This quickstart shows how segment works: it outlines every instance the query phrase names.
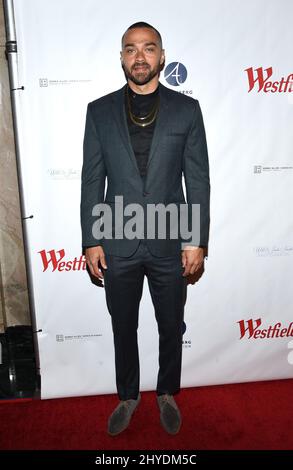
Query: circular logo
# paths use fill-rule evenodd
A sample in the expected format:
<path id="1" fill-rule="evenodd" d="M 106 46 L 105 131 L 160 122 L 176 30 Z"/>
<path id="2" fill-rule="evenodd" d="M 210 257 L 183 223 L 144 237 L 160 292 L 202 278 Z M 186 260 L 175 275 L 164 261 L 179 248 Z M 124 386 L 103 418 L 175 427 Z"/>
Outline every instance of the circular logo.
<path id="1" fill-rule="evenodd" d="M 185 66 L 182 63 L 178 62 L 172 62 L 166 66 L 164 73 L 164 77 L 169 85 L 175 86 L 179 86 L 185 82 L 187 77 L 187 70 Z"/>
<path id="2" fill-rule="evenodd" d="M 184 335 L 186 331 L 186 324 L 183 320 L 182 325 L 182 335 Z"/>

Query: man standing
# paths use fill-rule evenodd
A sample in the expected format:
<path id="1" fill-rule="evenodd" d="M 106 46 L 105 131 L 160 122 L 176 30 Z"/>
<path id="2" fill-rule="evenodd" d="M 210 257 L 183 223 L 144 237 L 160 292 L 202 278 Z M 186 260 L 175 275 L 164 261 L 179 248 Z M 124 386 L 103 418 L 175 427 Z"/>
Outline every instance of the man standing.
<path id="1" fill-rule="evenodd" d="M 84 142 L 84 159 L 82 173 L 81 221 L 86 260 L 92 275 L 104 280 L 107 306 L 111 316 L 114 339 L 117 390 L 120 402 L 108 420 L 108 433 L 113 436 L 118 434 L 128 427 L 133 413 L 140 401 L 139 384 L 139 364 L 137 336 L 139 303 L 142 295 L 144 276 L 147 278 L 159 331 L 159 369 L 156 392 L 162 426 L 169 434 L 177 434 L 181 425 L 181 414 L 173 396 L 180 391 L 182 348 L 182 325 L 188 275 L 196 272 L 203 265 L 204 249 L 208 245 L 209 223 L 209 168 L 204 126 L 198 101 L 168 89 L 159 82 L 159 75 L 166 61 L 160 33 L 148 23 L 140 22 L 130 26 L 122 37 L 121 63 L 128 83 L 121 89 L 88 104 Z M 190 238 L 185 240 L 171 236 L 171 222 L 165 218 L 166 237 L 150 236 L 146 221 L 141 238 L 121 234 L 116 225 L 110 234 L 103 236 L 94 224 L 93 209 L 97 204 L 106 203 L 111 209 L 114 219 L 122 204 L 138 204 L 144 212 L 144 222 L 150 205 L 172 205 L 176 208 L 185 203 L 182 181 L 182 173 L 185 180 L 189 228 L 191 222 L 193 205 L 200 206 L 200 223 L 198 239 Z M 117 196 L 123 196 L 123 202 L 117 202 Z M 105 182 L 107 178 L 107 191 L 104 197 Z"/>

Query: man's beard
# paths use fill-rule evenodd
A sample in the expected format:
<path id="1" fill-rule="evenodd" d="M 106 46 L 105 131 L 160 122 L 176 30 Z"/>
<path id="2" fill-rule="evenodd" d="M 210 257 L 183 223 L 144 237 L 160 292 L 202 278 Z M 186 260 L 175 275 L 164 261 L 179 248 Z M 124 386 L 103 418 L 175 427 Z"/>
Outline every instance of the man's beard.
<path id="1" fill-rule="evenodd" d="M 144 63 L 140 64 L 134 64 L 131 69 L 132 70 L 127 69 L 123 63 L 122 65 L 126 78 L 126 79 L 130 79 L 131 81 L 137 85 L 144 85 L 150 82 L 154 77 L 160 73 L 161 69 L 161 64 L 159 63 L 152 71 L 150 67 L 147 63 Z M 145 66 L 146 70 L 142 72 L 139 72 L 135 73 L 135 67 L 139 67 L 137 66 Z"/>

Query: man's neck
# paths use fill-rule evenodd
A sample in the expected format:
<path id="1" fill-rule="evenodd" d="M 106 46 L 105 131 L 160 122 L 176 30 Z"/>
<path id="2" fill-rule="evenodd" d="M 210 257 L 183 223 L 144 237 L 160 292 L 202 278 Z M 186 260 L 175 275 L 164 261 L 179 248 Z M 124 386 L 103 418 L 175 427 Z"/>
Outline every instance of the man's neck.
<path id="1" fill-rule="evenodd" d="M 157 88 L 159 84 L 159 80 L 158 77 L 154 77 L 151 81 L 146 84 L 142 85 L 137 85 L 129 79 L 128 80 L 128 84 L 132 91 L 138 94 L 142 94 L 143 95 L 153 93 Z"/>

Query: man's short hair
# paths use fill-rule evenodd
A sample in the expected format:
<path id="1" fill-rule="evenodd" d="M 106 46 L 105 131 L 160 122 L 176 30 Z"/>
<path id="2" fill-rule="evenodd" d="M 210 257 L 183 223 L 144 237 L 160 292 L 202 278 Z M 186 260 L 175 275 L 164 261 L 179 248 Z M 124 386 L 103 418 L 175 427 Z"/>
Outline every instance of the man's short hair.
<path id="1" fill-rule="evenodd" d="M 140 21 L 142 22 L 137 22 L 128 27 L 126 31 L 124 33 L 122 37 L 122 48 L 123 46 L 123 42 L 125 35 L 129 30 L 137 28 L 148 28 L 153 30 L 157 35 L 159 40 L 159 44 L 161 48 L 163 47 L 162 44 L 162 39 L 161 35 L 158 30 L 151 25 L 145 22 L 144 22 Z"/>

